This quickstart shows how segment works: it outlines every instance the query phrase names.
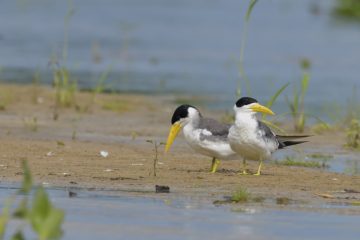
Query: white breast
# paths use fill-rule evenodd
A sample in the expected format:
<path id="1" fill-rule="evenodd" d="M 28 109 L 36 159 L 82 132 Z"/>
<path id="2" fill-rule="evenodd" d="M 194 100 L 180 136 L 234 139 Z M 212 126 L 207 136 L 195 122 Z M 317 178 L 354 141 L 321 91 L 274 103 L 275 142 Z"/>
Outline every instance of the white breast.
<path id="1" fill-rule="evenodd" d="M 259 138 L 257 126 L 257 120 L 250 116 L 245 115 L 240 117 L 242 118 L 237 118 L 235 124 L 230 128 L 229 133 L 228 139 L 231 147 L 235 152 L 242 156 L 246 159 L 253 160 L 258 160 L 262 159 L 264 160 L 270 157 L 271 151 L 267 143 L 261 138 Z"/>

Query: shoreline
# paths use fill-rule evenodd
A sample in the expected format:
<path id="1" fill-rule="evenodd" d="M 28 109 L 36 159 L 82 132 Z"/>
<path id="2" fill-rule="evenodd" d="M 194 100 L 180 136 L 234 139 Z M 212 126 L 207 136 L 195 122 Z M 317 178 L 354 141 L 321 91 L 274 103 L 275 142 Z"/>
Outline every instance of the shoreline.
<path id="1" fill-rule="evenodd" d="M 22 178 L 21 160 L 27 159 L 35 181 L 41 184 L 45 182 L 49 186 L 74 187 L 99 189 L 142 190 L 153 192 L 156 184 L 170 186 L 171 192 L 180 195 L 198 197 L 213 201 L 220 200 L 240 188 L 245 188 L 255 197 L 262 197 L 269 206 L 276 206 L 277 199 L 286 198 L 293 204 L 306 202 L 309 206 L 321 206 L 322 204 L 351 205 L 360 202 L 360 175 L 353 176 L 316 169 L 278 165 L 271 162 L 265 162 L 264 174 L 260 176 L 239 176 L 241 161 L 222 161 L 218 172 L 214 174 L 208 173 L 211 159 L 195 153 L 188 147 L 181 136 L 176 141 L 170 152 L 165 156 L 160 148 L 156 177 L 152 177 L 153 171 L 154 146 L 145 140 L 165 141 L 170 124 L 169 119 L 176 105 L 169 96 L 150 96 L 134 94 L 98 94 L 88 111 L 82 112 L 75 107 L 59 109 L 59 120 L 53 121 L 54 97 L 54 90 L 46 87 L 39 86 L 36 91 L 41 102 L 33 102 L 33 86 L 2 85 L 0 91 L 10 93 L 11 97 L 4 110 L 0 112 L 0 151 L 1 155 L 0 178 L 1 183 L 19 182 Z M 311 149 L 320 151 L 324 147 L 341 149 L 345 136 L 337 131 L 311 137 L 310 142 L 300 145 L 298 149 Z M 76 100 L 81 106 L 92 101 L 92 93 L 77 92 Z M 217 118 L 226 112 L 205 110 L 204 115 Z M 250 168 L 255 170 L 257 162 L 249 161 Z M 101 157 L 100 151 L 108 152 L 108 157 Z M 351 189 L 356 193 L 345 193 L 344 189 Z"/>

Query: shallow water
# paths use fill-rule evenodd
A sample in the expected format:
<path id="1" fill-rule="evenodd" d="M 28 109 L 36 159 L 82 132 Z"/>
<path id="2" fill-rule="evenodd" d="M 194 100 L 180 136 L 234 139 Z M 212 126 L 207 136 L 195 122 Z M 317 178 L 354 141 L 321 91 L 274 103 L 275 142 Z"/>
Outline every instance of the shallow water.
<path id="1" fill-rule="evenodd" d="M 77 190 L 78 195 L 73 198 L 68 198 L 68 191 L 61 189 L 48 189 L 52 200 L 56 206 L 66 210 L 66 218 L 64 226 L 65 234 L 63 239 L 158 239 L 286 239 L 357 239 L 360 234 L 358 226 L 360 216 L 353 216 L 322 212 L 317 212 L 263 209 L 259 207 L 239 207 L 235 208 L 231 206 L 218 206 L 193 198 L 178 197 L 171 194 L 166 195 L 161 198 L 134 196 L 128 193 L 121 192 L 111 196 L 106 192 L 91 192 L 83 190 Z M 0 199 L 2 204 L 6 196 L 16 190 L 3 187 L 0 192 Z M 14 229 L 16 224 L 12 223 L 9 229 Z"/>
<path id="2" fill-rule="evenodd" d="M 317 162 L 325 166 L 324 167 L 323 170 L 351 175 L 360 175 L 360 163 L 359 152 L 347 150 L 343 148 L 336 147 L 330 146 L 332 147 L 328 147 L 306 148 L 305 149 L 299 148 L 287 149 L 278 151 L 273 155 L 273 159 L 276 159 L 277 161 L 281 161 L 287 157 L 293 157 L 297 161 L 308 161 Z M 319 157 L 312 157 L 312 154 L 319 155 Z"/>
<path id="3" fill-rule="evenodd" d="M 112 66 L 109 77 L 106 83 L 107 88 L 123 91 L 160 92 L 176 92 L 211 95 L 217 99 L 209 105 L 230 109 L 233 104 L 238 72 L 237 61 L 239 54 L 242 24 L 248 1 L 223 0 L 175 0 L 171 1 L 157 0 L 152 1 L 140 0 L 105 0 L 100 2 L 95 0 L 80 0 L 74 1 L 75 12 L 70 21 L 69 28 L 68 56 L 66 64 L 61 60 L 64 35 L 64 19 L 68 10 L 67 1 L 21 0 L 17 1 L 3 1 L 0 11 L 0 79 L 15 82 L 31 82 L 35 71 L 39 71 L 42 76 L 41 82 L 51 83 L 52 79 L 49 62 L 53 55 L 58 55 L 57 62 L 68 67 L 83 88 L 93 87 L 102 72 Z M 349 99 L 354 87 L 358 85 L 360 54 L 360 32 L 357 24 L 345 22 L 332 17 L 331 13 L 335 0 L 309 0 L 297 1 L 278 0 L 274 1 L 261 1 L 255 6 L 249 27 L 249 36 L 245 53 L 245 69 L 251 81 L 252 95 L 265 102 L 280 86 L 287 82 L 296 83 L 302 77 L 298 60 L 306 56 L 312 63 L 310 88 L 306 99 L 308 111 L 322 117 L 335 114 L 337 110 L 329 110 L 333 103 L 343 105 Z M 274 109 L 278 112 L 287 111 L 284 96 L 280 98 Z M 292 86 L 286 91 L 289 96 L 293 95 Z"/>

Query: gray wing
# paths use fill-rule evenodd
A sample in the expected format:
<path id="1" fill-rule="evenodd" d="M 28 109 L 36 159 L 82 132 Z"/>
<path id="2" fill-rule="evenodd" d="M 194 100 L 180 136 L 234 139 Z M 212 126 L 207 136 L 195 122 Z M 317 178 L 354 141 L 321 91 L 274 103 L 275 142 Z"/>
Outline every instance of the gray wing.
<path id="1" fill-rule="evenodd" d="M 208 136 L 208 135 L 201 134 L 201 138 L 203 139 L 212 140 L 219 140 L 226 141 L 231 125 L 229 124 L 227 124 L 221 123 L 213 119 L 209 118 L 202 118 L 200 121 L 198 128 L 201 129 L 205 129 L 210 132 L 211 132 L 212 135 Z"/>
<path id="2" fill-rule="evenodd" d="M 260 130 L 259 131 L 259 137 L 265 141 L 268 142 L 273 142 L 277 144 L 278 144 L 278 148 L 282 148 L 286 146 L 284 145 L 283 147 L 283 143 L 279 141 L 277 137 L 266 124 L 260 121 L 258 121 L 258 126 Z"/>
<path id="3" fill-rule="evenodd" d="M 258 121 L 258 125 L 260 130 L 260 137 L 266 141 L 270 142 L 268 141 L 274 142 L 278 145 L 278 149 L 281 149 L 286 147 L 288 146 L 304 143 L 307 141 L 293 141 L 296 139 L 301 138 L 305 138 L 310 136 L 308 135 L 286 136 L 278 135 L 274 134 L 268 126 L 264 123 L 260 121 Z"/>

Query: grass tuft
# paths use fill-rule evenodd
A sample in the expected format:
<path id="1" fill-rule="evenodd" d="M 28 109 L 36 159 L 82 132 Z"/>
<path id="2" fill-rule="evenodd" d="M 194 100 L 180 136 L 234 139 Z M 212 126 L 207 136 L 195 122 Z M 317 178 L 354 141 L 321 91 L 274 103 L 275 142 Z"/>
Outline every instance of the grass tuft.
<path id="1" fill-rule="evenodd" d="M 279 165 L 290 166 L 306 167 L 311 168 L 327 168 L 328 166 L 325 161 L 321 162 L 317 161 L 312 161 L 296 160 L 294 157 L 288 156 L 287 155 L 286 159 L 279 161 L 275 161 L 275 163 Z"/>
<path id="2" fill-rule="evenodd" d="M 360 149 L 360 124 L 359 120 L 355 119 L 353 119 L 350 124 L 351 125 L 347 128 L 346 135 L 346 142 L 345 146 L 351 149 L 358 150 Z"/>
<path id="3" fill-rule="evenodd" d="M 358 0 L 337 0 L 337 2 L 336 6 L 333 11 L 334 15 L 348 19 L 356 20 L 360 20 L 360 1 Z"/>
<path id="4" fill-rule="evenodd" d="M 10 239 L 25 239 L 24 233 L 29 233 L 30 228 L 35 235 L 37 236 L 36 239 L 44 240 L 47 239 L 60 239 L 63 234 L 62 226 L 64 219 L 64 211 L 54 206 L 45 189 L 41 186 L 38 186 L 32 198 L 30 193 L 33 187 L 33 183 L 29 167 L 25 159 L 22 163 L 24 175 L 23 181 L 20 190 L 13 194 L 6 200 L 1 213 L 0 214 L 0 239 L 3 239 L 7 230 L 12 230 L 14 233 L 8 233 Z M 14 231 L 12 227 L 8 227 L 8 222 L 18 221 L 18 226 Z M 13 206 L 18 203 L 17 207 Z"/>
<path id="5" fill-rule="evenodd" d="M 287 102 L 293 119 L 295 131 L 300 132 L 300 133 L 304 132 L 306 121 L 306 116 L 304 111 L 304 107 L 305 95 L 308 89 L 310 79 L 310 75 L 309 74 L 306 70 L 307 69 L 303 67 L 303 76 L 301 82 L 301 88 L 300 92 L 295 86 L 294 91 L 294 96 L 292 100 L 289 100 L 287 97 Z"/>
<path id="6" fill-rule="evenodd" d="M 233 202 L 237 203 L 242 202 L 240 203 L 248 202 L 250 198 L 250 194 L 245 188 L 241 188 L 237 190 L 232 194 L 232 195 L 230 199 Z"/>

